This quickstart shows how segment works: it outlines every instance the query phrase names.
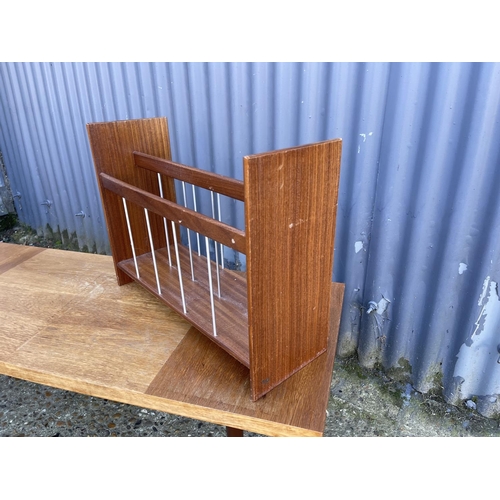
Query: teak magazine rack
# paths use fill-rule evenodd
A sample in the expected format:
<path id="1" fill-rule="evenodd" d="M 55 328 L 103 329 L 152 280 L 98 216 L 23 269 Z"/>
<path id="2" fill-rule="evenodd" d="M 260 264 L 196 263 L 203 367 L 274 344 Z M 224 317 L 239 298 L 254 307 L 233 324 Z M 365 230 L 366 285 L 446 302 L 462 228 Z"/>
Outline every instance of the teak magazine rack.
<path id="1" fill-rule="evenodd" d="M 243 157 L 244 182 L 172 162 L 166 118 L 147 119 L 88 124 L 87 129 L 106 219 L 112 253 L 118 284 L 123 285 L 135 280 L 249 369 L 252 400 L 255 401 L 327 350 L 329 328 L 332 266 L 341 151 L 340 139 Z M 186 183 L 245 202 L 245 232 L 220 221 L 177 203 L 174 179 Z M 214 242 L 216 259 L 208 258 L 180 244 L 180 225 Z M 219 245 L 224 245 L 246 255 L 247 273 L 224 268 L 223 256 L 218 263 Z"/>

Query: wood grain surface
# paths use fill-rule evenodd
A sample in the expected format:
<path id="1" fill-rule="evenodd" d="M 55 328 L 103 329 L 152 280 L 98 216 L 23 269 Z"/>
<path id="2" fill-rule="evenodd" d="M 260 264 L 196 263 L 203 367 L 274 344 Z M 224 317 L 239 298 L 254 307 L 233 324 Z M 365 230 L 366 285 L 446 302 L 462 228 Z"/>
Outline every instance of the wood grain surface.
<path id="1" fill-rule="evenodd" d="M 0 322 L 0 373 L 63 389 L 269 435 L 298 436 L 318 436 L 323 434 L 344 287 L 340 284 L 331 283 L 329 350 L 257 402 L 252 402 L 247 368 L 230 356 L 135 282 L 123 287 L 116 286 L 112 257 L 48 249 L 41 249 L 0 243 L 0 263 L 4 270 L 0 275 Z"/>
<path id="2" fill-rule="evenodd" d="M 151 119 L 129 120 L 87 124 L 87 130 L 106 220 L 112 254 L 119 284 L 129 283 L 131 279 L 117 267 L 118 262 L 132 257 L 132 253 L 122 201 L 117 195 L 103 188 L 98 174 L 104 173 L 155 195 L 160 195 L 157 173 L 136 167 L 133 152 L 139 151 L 170 160 L 171 155 L 167 122 L 165 118 L 149 118 Z M 128 208 L 136 251 L 139 255 L 150 251 L 150 245 L 144 218 L 144 210 L 138 206 L 132 205 Z M 162 218 L 152 213 L 150 218 L 154 244 L 159 248 L 164 247 L 166 241 Z M 163 176 L 162 181 L 164 198 L 172 201 L 176 201 L 174 180 Z"/>
<path id="3" fill-rule="evenodd" d="M 333 140 L 320 143 L 250 156 L 244 158 L 245 207 L 247 250 L 247 268 L 251 381 L 253 398 L 257 399 L 326 350 L 329 324 L 330 294 L 341 149 L 341 140 Z"/>
<path id="4" fill-rule="evenodd" d="M 248 322 L 246 277 L 244 273 L 232 271 L 228 269 L 220 269 L 221 298 L 217 294 L 215 262 L 211 261 L 217 336 L 213 336 L 212 318 L 209 295 L 209 285 L 206 258 L 193 253 L 192 257 L 193 261 L 195 282 L 191 278 L 189 250 L 180 244 L 179 251 L 187 313 L 183 312 L 177 268 L 169 266 L 167 250 L 161 249 L 155 253 L 162 295 L 158 293 L 152 258 L 150 254 L 145 254 L 137 258 L 140 278 L 137 279 L 133 258 L 119 264 L 120 268 L 188 321 L 200 331 L 246 366 L 249 366 Z M 173 246 L 170 253 L 174 255 Z"/>
<path id="5" fill-rule="evenodd" d="M 194 329 L 190 330 L 148 389 L 149 394 L 196 404 L 239 415 L 239 417 L 230 421 L 225 420 L 223 424 L 245 429 L 258 427 L 258 432 L 271 435 L 299 434 L 294 428 L 302 428 L 304 435 L 319 435 L 323 432 L 326 416 L 326 410 L 336 347 L 340 308 L 342 303 L 344 286 L 333 282 L 331 288 L 331 319 L 328 351 L 317 358 L 257 401 L 253 402 L 248 370 L 214 345 Z"/>

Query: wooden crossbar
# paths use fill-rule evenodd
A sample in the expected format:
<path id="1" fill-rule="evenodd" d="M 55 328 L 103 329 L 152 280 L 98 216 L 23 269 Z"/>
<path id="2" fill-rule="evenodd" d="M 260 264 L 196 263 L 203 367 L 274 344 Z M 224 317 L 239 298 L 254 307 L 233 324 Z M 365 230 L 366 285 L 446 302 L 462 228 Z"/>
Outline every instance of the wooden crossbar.
<path id="1" fill-rule="evenodd" d="M 138 166 L 197 186 L 219 193 L 237 200 L 244 201 L 244 183 L 240 181 L 224 176 L 184 165 L 167 160 L 142 153 L 134 152 L 134 158 L 136 166 Z"/>
<path id="2" fill-rule="evenodd" d="M 242 253 L 246 253 L 246 243 L 245 234 L 243 231 L 182 206 L 119 180 L 105 173 L 101 173 L 100 178 L 103 187 L 128 200 L 159 215 L 182 225 L 187 228 L 202 234 L 231 248 Z"/>

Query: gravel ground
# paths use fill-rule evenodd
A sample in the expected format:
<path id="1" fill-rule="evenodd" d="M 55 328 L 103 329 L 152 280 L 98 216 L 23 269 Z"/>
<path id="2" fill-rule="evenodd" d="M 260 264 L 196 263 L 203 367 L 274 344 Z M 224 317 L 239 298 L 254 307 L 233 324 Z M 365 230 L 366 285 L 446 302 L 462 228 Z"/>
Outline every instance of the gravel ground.
<path id="1" fill-rule="evenodd" d="M 446 404 L 440 396 L 416 393 L 411 386 L 395 382 L 380 372 L 365 370 L 359 367 L 355 360 L 342 360 L 338 359 L 334 369 L 324 435 L 329 437 L 360 436 L 500 436 L 500 421 L 483 417 L 472 408 L 466 406 L 456 407 Z M 0 375 L 0 436 L 120 436 L 155 437 L 192 436 L 218 437 L 226 435 L 224 427 L 191 419 L 56 389 Z M 66 248 L 61 241 L 39 236 L 28 227 L 16 224 L 15 218 L 0 220 L 0 240 L 14 243 L 48 247 Z M 245 432 L 245 436 L 259 436 L 252 433 Z"/>
<path id="2" fill-rule="evenodd" d="M 335 366 L 324 435 L 328 437 L 383 436 L 393 437 L 404 436 L 500 436 L 499 421 L 485 418 L 466 406 L 459 408 L 447 404 L 439 397 L 419 394 L 408 385 L 403 385 L 390 380 L 382 374 L 360 369 L 354 360 L 338 360 Z M 56 389 L 0 375 L 0 436 L 50 436 L 55 437 L 76 436 L 197 437 L 216 437 L 225 436 L 225 427 L 187 418 Z M 257 437 L 257 434 L 245 432 L 245 436 Z"/>

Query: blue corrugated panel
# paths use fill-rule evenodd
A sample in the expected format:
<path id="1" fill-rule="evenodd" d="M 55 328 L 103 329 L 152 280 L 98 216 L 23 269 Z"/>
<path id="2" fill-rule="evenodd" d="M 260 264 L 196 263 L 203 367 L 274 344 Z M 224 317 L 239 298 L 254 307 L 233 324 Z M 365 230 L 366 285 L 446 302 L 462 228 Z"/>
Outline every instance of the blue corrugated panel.
<path id="1" fill-rule="evenodd" d="M 22 193 L 16 202 L 21 220 L 41 230 L 48 226 L 77 235 L 81 246 L 101 252 L 110 250 L 85 130 L 86 122 L 164 116 L 168 117 L 174 160 L 241 179 L 243 155 L 338 137 L 344 138 L 336 241 L 334 279 L 346 283 L 346 297 L 342 319 L 338 354 L 345 356 L 357 354 L 362 366 L 379 366 L 391 374 L 411 382 L 419 390 L 441 389 L 451 403 L 474 397 L 483 415 L 500 414 L 500 351 L 499 245 L 500 205 L 498 198 L 500 147 L 499 135 L 500 64 L 278 63 L 95 63 L 0 63 L 0 142 L 13 191 Z M 224 220 L 243 229 L 243 205 L 223 200 Z M 199 200 L 210 211 L 209 198 Z M 226 258 L 235 260 L 238 256 L 226 253 Z"/>

